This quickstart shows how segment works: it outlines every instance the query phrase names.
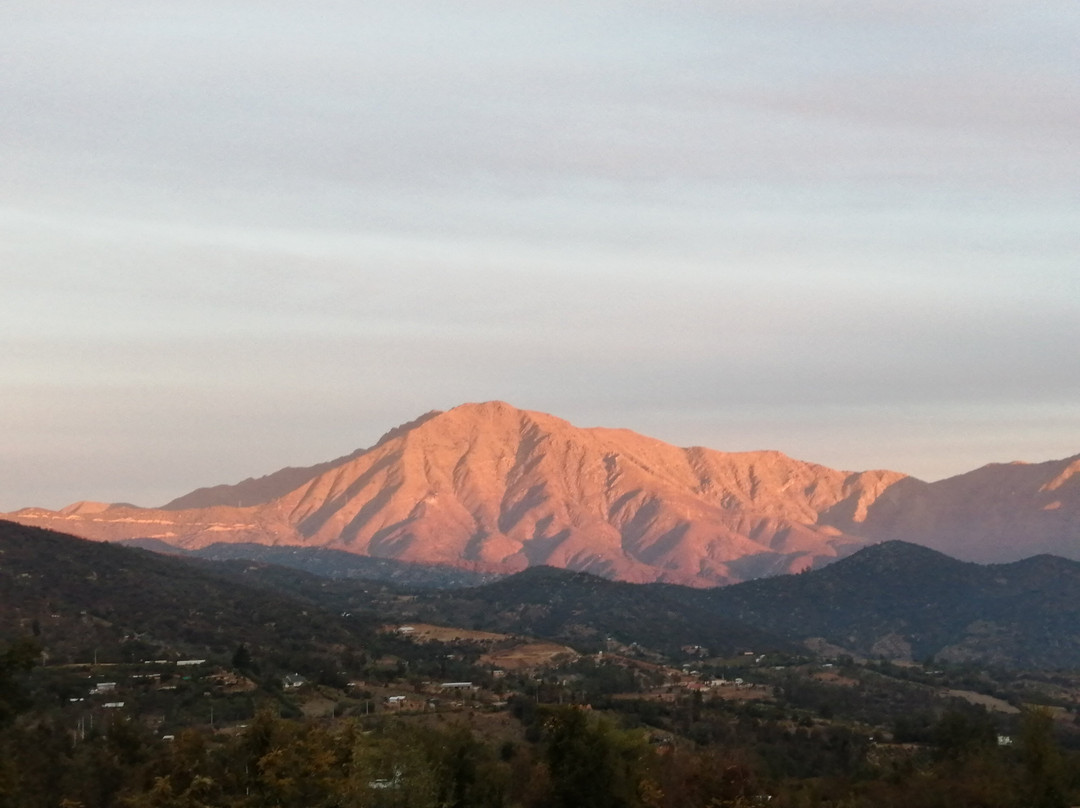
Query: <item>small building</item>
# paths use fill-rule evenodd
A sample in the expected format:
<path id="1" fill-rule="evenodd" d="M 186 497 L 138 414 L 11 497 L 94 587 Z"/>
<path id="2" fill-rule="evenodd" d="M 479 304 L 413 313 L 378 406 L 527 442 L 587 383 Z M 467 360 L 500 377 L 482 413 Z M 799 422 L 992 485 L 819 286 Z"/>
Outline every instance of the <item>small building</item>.
<path id="1" fill-rule="evenodd" d="M 308 683 L 308 679 L 297 673 L 285 675 L 282 679 L 282 685 L 284 689 L 296 689 Z"/>
<path id="2" fill-rule="evenodd" d="M 368 788 L 378 790 L 393 789 L 397 789 L 401 788 L 402 774 L 400 770 L 395 769 L 393 778 L 382 778 L 369 781 Z"/>

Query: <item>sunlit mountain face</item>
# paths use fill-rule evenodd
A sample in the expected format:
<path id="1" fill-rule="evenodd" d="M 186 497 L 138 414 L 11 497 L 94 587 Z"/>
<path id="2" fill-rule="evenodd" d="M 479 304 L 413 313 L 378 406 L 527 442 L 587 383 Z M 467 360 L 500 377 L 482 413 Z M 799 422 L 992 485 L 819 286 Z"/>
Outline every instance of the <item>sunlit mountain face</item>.
<path id="1" fill-rule="evenodd" d="M 770 451 L 729 453 L 698 447 L 681 448 L 626 430 L 577 427 L 554 416 L 491 401 L 429 413 L 388 432 L 376 445 L 309 468 L 290 468 L 235 484 L 198 489 L 159 508 L 80 502 L 58 511 L 23 509 L 5 518 L 100 540 L 150 539 L 190 550 L 226 542 L 330 548 L 366 556 L 492 572 L 514 572 L 537 564 L 590 572 L 619 580 L 713 586 L 823 565 L 877 540 L 900 539 L 925 545 L 969 561 L 1007 561 L 1047 552 L 1080 559 L 1080 457 L 1046 463 L 993 465 L 932 484 L 892 471 L 841 472 Z"/>

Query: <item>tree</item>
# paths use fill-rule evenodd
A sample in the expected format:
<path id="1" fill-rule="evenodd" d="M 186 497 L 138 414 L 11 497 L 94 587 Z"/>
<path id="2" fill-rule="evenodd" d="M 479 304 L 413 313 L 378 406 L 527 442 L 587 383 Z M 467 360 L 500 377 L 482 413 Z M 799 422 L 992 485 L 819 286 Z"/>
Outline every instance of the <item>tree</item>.
<path id="1" fill-rule="evenodd" d="M 252 669 L 252 658 L 249 649 L 242 642 L 237 648 L 232 657 L 232 667 L 240 671 L 247 671 Z"/>
<path id="2" fill-rule="evenodd" d="M 551 711 L 545 725 L 546 734 L 545 757 L 551 776 L 551 798 L 549 804 L 555 808 L 634 808 L 645 805 L 645 797 L 654 791 L 649 769 L 652 758 L 652 751 L 637 735 L 617 730 L 603 719 L 594 717 L 576 706 L 566 706 Z"/>
<path id="3" fill-rule="evenodd" d="M 1061 754 L 1053 734 L 1053 718 L 1048 709 L 1040 707 L 1033 707 L 1025 710 L 1021 720 L 1019 751 L 1024 774 L 1023 789 L 1027 804 L 1033 808 L 1063 808 L 1067 804 L 1064 785 L 1064 768 Z"/>
<path id="4" fill-rule="evenodd" d="M 19 712 L 27 706 L 27 700 L 21 680 L 21 675 L 29 671 L 40 657 L 41 649 L 32 638 L 20 638 L 0 655 L 0 727 L 9 724 Z"/>
<path id="5" fill-rule="evenodd" d="M 392 721 L 378 734 L 357 736 L 352 746 L 347 790 L 351 800 L 348 804 L 375 808 L 435 808 L 439 805 L 438 788 L 441 773 L 428 753 L 417 729 Z"/>
<path id="6" fill-rule="evenodd" d="M 934 728 L 934 738 L 940 757 L 946 760 L 961 761 L 969 759 L 996 748 L 997 732 L 994 721 L 985 710 L 951 709 L 944 713 Z"/>

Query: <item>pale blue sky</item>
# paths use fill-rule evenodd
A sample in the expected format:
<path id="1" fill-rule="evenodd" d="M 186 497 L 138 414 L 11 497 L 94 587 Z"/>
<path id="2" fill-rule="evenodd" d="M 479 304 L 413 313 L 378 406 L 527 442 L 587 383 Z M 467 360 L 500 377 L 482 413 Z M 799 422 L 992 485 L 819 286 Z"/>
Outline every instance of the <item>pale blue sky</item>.
<path id="1" fill-rule="evenodd" d="M 0 510 L 92 499 L 157 505 L 190 489 L 341 456 L 427 410 L 496 398 L 587 425 L 624 426 L 674 443 L 728 450 L 771 449 L 843 469 L 888 467 L 932 480 L 994 461 L 1054 459 L 1080 453 L 1080 3 L 975 2 L 463 2 L 137 2 L 17 0 L 0 14 Z"/>

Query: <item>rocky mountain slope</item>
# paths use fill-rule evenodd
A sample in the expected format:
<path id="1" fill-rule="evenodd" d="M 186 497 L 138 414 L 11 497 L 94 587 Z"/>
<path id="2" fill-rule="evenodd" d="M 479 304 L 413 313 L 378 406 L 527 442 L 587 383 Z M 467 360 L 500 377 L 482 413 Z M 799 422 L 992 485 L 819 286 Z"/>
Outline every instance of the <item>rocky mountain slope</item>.
<path id="1" fill-rule="evenodd" d="M 373 447 L 306 469 L 288 469 L 237 485 L 200 489 L 157 509 L 81 502 L 56 512 L 27 508 L 5 518 L 100 540 L 155 539 L 189 550 L 223 542 L 322 547 L 411 562 L 454 565 L 484 572 L 511 572 L 542 564 L 636 582 L 659 581 L 707 586 L 798 570 L 843 556 L 871 540 L 905 538 L 973 560 L 1006 560 L 1049 551 L 1076 558 L 1080 544 L 1080 458 L 1030 466 L 992 466 L 932 485 L 889 471 L 846 472 L 796 460 L 777 452 L 726 453 L 697 447 L 683 449 L 624 430 L 579 428 L 553 416 L 491 401 L 428 414 L 387 434 Z"/>

